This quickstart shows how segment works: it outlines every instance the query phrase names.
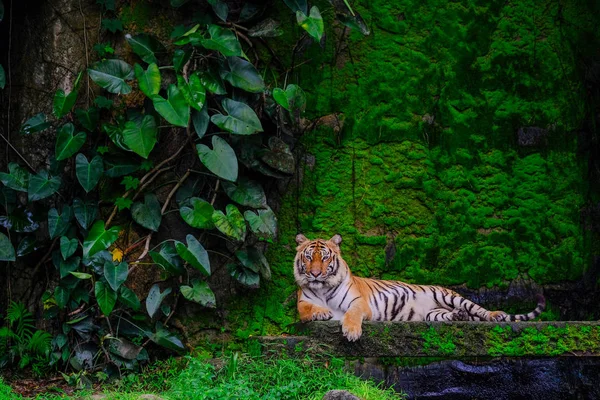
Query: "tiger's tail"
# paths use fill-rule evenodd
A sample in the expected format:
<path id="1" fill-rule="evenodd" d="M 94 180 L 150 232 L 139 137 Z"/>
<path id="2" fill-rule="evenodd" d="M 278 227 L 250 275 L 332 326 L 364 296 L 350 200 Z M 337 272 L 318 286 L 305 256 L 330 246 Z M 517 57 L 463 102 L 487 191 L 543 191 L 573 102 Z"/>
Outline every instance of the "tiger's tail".
<path id="1" fill-rule="evenodd" d="M 539 293 L 536 297 L 537 303 L 537 307 L 533 311 L 526 314 L 521 314 L 509 315 L 507 316 L 509 321 L 527 321 L 535 318 L 539 316 L 545 309 L 546 303 L 544 296 Z"/>

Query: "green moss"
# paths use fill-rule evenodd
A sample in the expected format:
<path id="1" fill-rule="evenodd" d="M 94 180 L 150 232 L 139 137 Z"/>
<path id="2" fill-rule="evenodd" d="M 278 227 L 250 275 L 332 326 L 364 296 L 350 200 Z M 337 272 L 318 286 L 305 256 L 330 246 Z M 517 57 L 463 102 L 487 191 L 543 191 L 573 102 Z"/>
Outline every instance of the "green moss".
<path id="1" fill-rule="evenodd" d="M 456 350 L 456 346 L 453 342 L 463 336 L 463 335 L 461 330 L 457 329 L 450 331 L 445 331 L 441 333 L 432 326 L 426 331 L 421 334 L 421 335 L 424 340 L 423 347 L 426 353 L 433 353 L 447 355 L 452 355 Z"/>

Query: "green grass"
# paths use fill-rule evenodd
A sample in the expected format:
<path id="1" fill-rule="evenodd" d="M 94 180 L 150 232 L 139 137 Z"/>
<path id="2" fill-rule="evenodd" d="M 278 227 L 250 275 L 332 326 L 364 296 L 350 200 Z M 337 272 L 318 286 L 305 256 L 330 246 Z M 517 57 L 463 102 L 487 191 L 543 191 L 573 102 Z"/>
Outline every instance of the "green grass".
<path id="1" fill-rule="evenodd" d="M 36 398 L 50 400 L 67 398 L 88 399 L 94 394 L 103 393 L 107 399 L 122 400 L 130 400 L 137 399 L 143 394 L 153 393 L 167 400 L 234 399 L 260 400 L 309 399 L 321 399 L 328 390 L 347 390 L 364 400 L 377 400 L 400 399 L 404 397 L 390 389 L 381 388 L 372 381 L 363 380 L 345 370 L 343 359 L 324 360 L 252 357 L 232 355 L 229 359 L 210 364 L 205 358 L 186 357 L 185 361 L 172 359 L 158 363 L 141 374 L 126 376 L 122 379 L 105 386 L 105 392 L 84 390 L 78 392 L 71 397 L 57 394 L 40 395 Z M 21 399 L 0 379 L 0 400 Z"/>

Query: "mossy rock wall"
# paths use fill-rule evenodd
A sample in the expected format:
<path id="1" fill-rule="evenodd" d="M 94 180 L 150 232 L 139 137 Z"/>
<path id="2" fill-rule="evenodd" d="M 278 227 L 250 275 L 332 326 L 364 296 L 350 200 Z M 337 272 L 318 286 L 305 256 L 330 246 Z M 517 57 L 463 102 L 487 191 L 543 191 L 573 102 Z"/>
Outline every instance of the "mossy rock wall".
<path id="1" fill-rule="evenodd" d="M 300 232 L 311 238 L 343 235 L 342 253 L 356 275 L 426 284 L 461 285 L 504 289 L 517 278 L 536 286 L 576 281 L 589 269 L 597 249 L 593 235 L 582 226 L 581 210 L 598 198 L 587 179 L 588 160 L 578 147 L 578 131 L 591 108 L 580 59 L 595 52 L 600 39 L 592 16 L 600 6 L 583 2 L 553 3 L 534 1 L 515 2 L 383 1 L 353 2 L 371 28 L 369 37 L 334 24 L 322 48 L 313 44 L 303 55 L 311 61 L 301 66 L 294 78 L 308 93 L 308 117 L 319 120 L 318 128 L 304 135 L 296 154 L 305 161 L 297 179 L 291 186 L 279 211 L 280 235 L 268 254 L 274 274 L 273 281 L 231 315 L 241 323 L 237 335 L 280 333 L 296 320 L 292 267 L 295 250 L 294 236 Z"/>

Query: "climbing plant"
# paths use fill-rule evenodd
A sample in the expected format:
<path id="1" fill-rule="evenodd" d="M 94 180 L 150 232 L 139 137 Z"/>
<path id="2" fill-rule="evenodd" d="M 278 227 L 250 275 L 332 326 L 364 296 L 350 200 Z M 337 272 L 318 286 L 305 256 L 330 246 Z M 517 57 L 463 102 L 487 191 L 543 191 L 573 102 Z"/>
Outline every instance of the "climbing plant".
<path id="1" fill-rule="evenodd" d="M 129 32 L 124 36 L 135 62 L 116 57 L 111 43 L 94 44 L 98 59 L 77 75 L 69 90 L 56 90 L 50 117 L 40 112 L 27 120 L 20 129 L 22 135 L 37 135 L 49 129 L 56 130 L 55 148 L 48 168 L 34 171 L 13 162 L 1 174 L 0 203 L 5 210 L 0 220 L 7 233 L 0 232 L 0 261 L 11 263 L 32 253 L 40 254 L 33 275 L 51 264 L 59 281 L 43 297 L 46 318 L 59 321 L 60 334 L 52 341 L 51 363 L 68 363 L 74 370 L 93 369 L 100 365 L 132 368 L 149 357 L 144 345 L 151 342 L 173 351 L 185 351 L 184 343 L 167 326 L 181 298 L 208 307 L 216 307 L 216 299 L 206 279 L 223 263 L 231 277 L 247 288 L 256 288 L 272 274 L 263 252 L 265 244 L 277 238 L 277 220 L 257 176 L 279 179 L 293 175 L 296 164 L 287 139 L 280 134 L 279 126 L 298 133 L 307 98 L 296 83 L 277 87 L 265 84 L 265 75 L 281 73 L 263 64 L 257 54 L 252 61 L 246 53 L 252 48 L 249 36 L 263 38 L 281 34 L 278 22 L 268 19 L 244 29 L 239 11 L 231 13 L 225 2 L 209 1 L 216 18 L 211 22 L 174 27 L 169 43 L 146 33 Z M 306 1 L 284 2 L 295 12 L 298 24 L 318 43 L 324 36 L 323 20 L 316 5 L 309 9 Z M 132 271 L 149 263 L 160 268 L 161 278 L 145 293 L 131 282 Z M 177 213 L 190 228 L 184 242 L 173 238 L 157 241 L 156 237 L 165 237 L 164 218 L 167 213 Z M 101 0 L 104 30 L 115 35 L 124 28 L 116 16 L 114 1 Z M 365 25 L 344 1 L 334 7 L 342 23 L 360 27 Z M 82 98 L 83 86 L 96 84 L 98 96 Z M 48 227 L 47 237 L 40 234 L 41 214 Z M 172 7 L 181 7 L 185 1 L 171 0 Z"/>

